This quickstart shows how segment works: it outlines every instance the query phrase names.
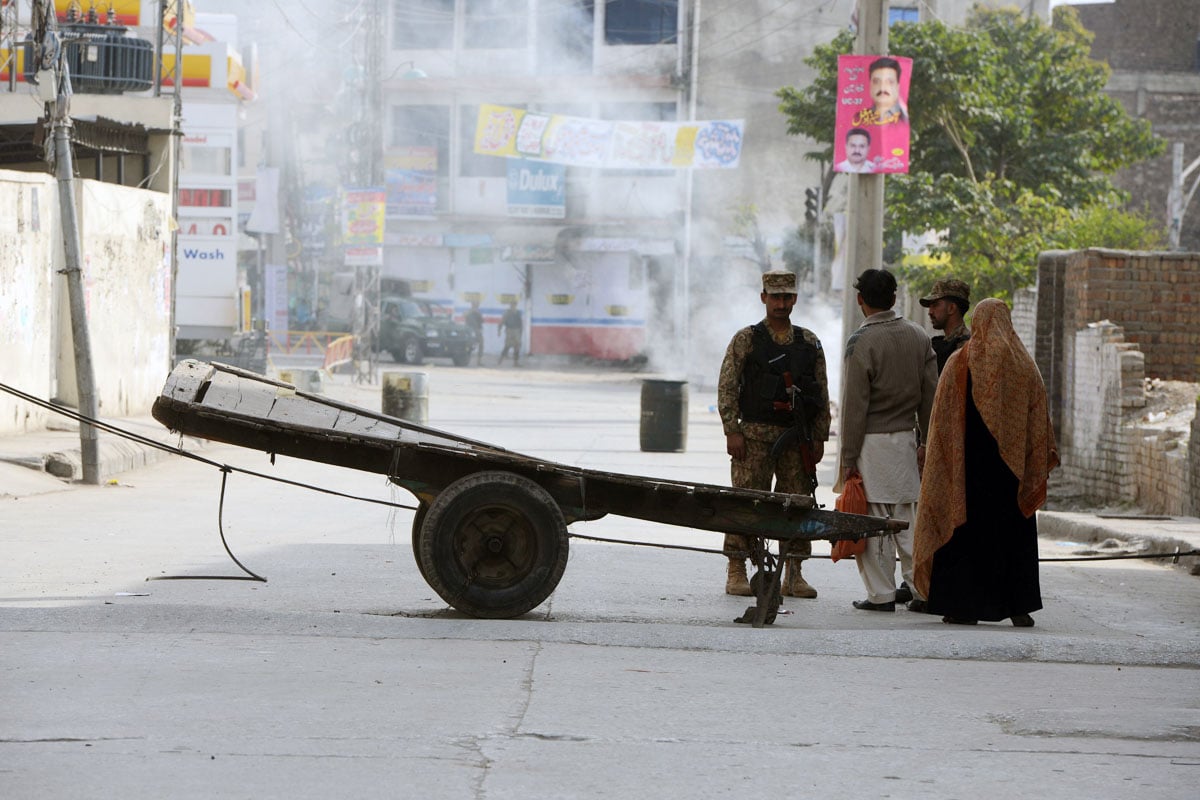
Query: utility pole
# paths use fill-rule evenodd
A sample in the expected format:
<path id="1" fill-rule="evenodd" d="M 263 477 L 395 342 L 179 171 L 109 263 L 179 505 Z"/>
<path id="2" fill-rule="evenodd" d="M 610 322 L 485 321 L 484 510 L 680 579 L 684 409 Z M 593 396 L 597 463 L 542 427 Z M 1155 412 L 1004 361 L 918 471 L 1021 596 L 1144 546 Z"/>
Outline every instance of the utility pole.
<path id="1" fill-rule="evenodd" d="M 71 139 L 72 122 L 69 115 L 70 75 L 64 47 L 56 29 L 55 9 L 51 2 L 48 9 L 43 0 L 33 0 L 34 52 L 39 87 L 46 99 L 45 112 L 52 134 L 53 148 L 48 150 L 47 159 L 53 166 L 57 180 L 64 249 L 64 267 L 62 271 L 67 283 L 79 414 L 86 419 L 96 419 L 98 407 L 81 267 L 81 247 L 75 193 Z M 83 483 L 95 485 L 100 483 L 97 429 L 84 421 L 80 421 L 80 436 Z"/>
<path id="2" fill-rule="evenodd" d="M 172 99 L 171 164 L 172 177 L 169 182 L 170 196 L 170 289 L 168 329 L 169 333 L 168 370 L 174 367 L 176 352 L 176 300 L 178 277 L 178 239 L 179 199 L 178 176 L 181 151 L 182 125 L 183 44 L 182 40 L 183 22 L 182 0 L 160 0 L 156 34 L 154 97 L 160 97 L 162 92 L 162 66 L 164 50 L 164 25 L 167 12 L 173 7 L 175 15 L 174 42 L 174 58 L 172 74 L 173 95 Z"/>
<path id="3" fill-rule="evenodd" d="M 684 176 L 684 195 L 682 247 L 678 273 L 675 282 L 675 313 L 676 325 L 674 337 L 680 350 L 679 363 L 683 364 L 685 373 L 690 363 L 690 276 L 693 253 L 693 223 L 695 195 L 694 178 L 694 167 L 687 166 Z M 692 0 L 690 25 L 686 31 L 688 51 L 687 90 L 687 121 L 692 122 L 696 121 L 699 83 L 699 55 L 702 4 L 701 0 Z M 687 22 L 681 13 L 680 23 L 680 34 L 685 32 L 684 26 Z M 684 51 L 680 50 L 678 68 L 682 70 Z"/>
<path id="4" fill-rule="evenodd" d="M 1172 178 L 1168 196 L 1168 228 L 1169 246 L 1171 250 L 1179 250 L 1183 218 L 1190 203 L 1200 184 L 1200 175 L 1193 183 L 1190 189 L 1185 193 L 1184 186 L 1190 175 L 1200 167 L 1200 158 L 1196 159 L 1185 168 L 1183 167 L 1184 147 L 1182 141 L 1173 144 L 1172 163 Z"/>
<path id="5" fill-rule="evenodd" d="M 380 71 L 383 55 L 383 38 L 387 19 L 381 0 L 367 0 L 363 7 L 366 18 L 358 24 L 362 56 L 357 114 L 351 125 L 351 147 L 356 149 L 358 158 L 349 171 L 359 190 L 380 188 L 384 182 L 382 135 L 382 77 Z M 355 372 L 355 383 L 375 383 L 376 363 L 375 348 L 379 339 L 382 257 L 385 244 L 381 240 L 378 244 L 379 263 L 355 265 L 355 308 L 353 321 Z"/>
<path id="6" fill-rule="evenodd" d="M 854 282 L 861 271 L 868 268 L 879 268 L 882 264 L 882 251 L 884 196 L 884 174 L 849 174 L 849 189 L 847 223 L 847 245 L 844 274 L 842 339 L 844 343 L 861 322 L 861 314 L 857 306 Z M 857 0 L 858 27 L 854 54 L 863 55 L 886 54 L 888 43 L 888 0 Z"/>

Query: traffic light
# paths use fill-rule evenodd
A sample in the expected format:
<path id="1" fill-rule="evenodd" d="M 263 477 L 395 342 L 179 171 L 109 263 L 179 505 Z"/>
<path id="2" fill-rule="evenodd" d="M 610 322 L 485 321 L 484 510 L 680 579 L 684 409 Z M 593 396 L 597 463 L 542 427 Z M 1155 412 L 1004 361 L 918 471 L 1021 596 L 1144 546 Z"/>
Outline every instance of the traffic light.
<path id="1" fill-rule="evenodd" d="M 805 191 L 806 200 L 805 201 L 805 217 L 810 223 L 816 220 L 820 211 L 819 194 L 819 190 L 815 188 L 807 188 Z"/>

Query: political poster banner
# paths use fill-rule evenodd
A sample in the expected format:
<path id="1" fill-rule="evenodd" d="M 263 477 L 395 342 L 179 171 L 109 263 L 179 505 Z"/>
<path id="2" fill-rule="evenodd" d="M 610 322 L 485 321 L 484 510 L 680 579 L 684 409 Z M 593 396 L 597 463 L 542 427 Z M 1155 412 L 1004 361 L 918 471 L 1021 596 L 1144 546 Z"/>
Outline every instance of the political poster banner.
<path id="1" fill-rule="evenodd" d="M 677 122 L 641 121 L 611 121 L 533 112 L 511 107 L 484 104 L 479 107 L 474 152 L 483 155 L 514 157 L 565 165 L 606 169 L 673 169 L 684 168 L 729 169 L 738 167 L 744 134 L 744 120 Z"/>
<path id="2" fill-rule="evenodd" d="M 387 194 L 386 217 L 434 217 L 437 209 L 437 182 L 438 156 L 436 147 L 412 146 L 391 149 L 385 156 L 385 186 Z"/>
<path id="3" fill-rule="evenodd" d="M 903 57 L 860 55 L 839 55 L 838 60 L 837 102 L 834 147 L 834 171 L 848 173 L 908 173 L 910 158 L 910 125 L 908 103 L 908 91 L 911 79 L 912 59 Z"/>
<path id="4" fill-rule="evenodd" d="M 382 244 L 384 240 L 385 222 L 386 192 L 383 187 L 345 189 L 343 196 L 343 244 L 349 247 Z"/>

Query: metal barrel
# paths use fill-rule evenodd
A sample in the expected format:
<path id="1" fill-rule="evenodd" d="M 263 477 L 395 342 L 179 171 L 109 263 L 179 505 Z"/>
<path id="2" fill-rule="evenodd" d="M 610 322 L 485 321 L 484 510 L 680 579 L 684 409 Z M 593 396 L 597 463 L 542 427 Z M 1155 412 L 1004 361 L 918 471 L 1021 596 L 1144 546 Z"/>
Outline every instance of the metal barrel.
<path id="1" fill-rule="evenodd" d="M 278 370 L 278 379 L 283 382 L 292 384 L 300 391 L 312 394 L 321 394 L 324 388 L 321 370 L 288 368 Z"/>
<path id="2" fill-rule="evenodd" d="M 428 391 L 427 372 L 384 372 L 382 376 L 382 413 L 418 424 L 425 424 L 428 419 Z"/>
<path id="3" fill-rule="evenodd" d="M 687 381 L 647 379 L 642 382 L 640 425 L 640 449 L 645 452 L 683 452 L 686 448 L 688 404 Z"/>

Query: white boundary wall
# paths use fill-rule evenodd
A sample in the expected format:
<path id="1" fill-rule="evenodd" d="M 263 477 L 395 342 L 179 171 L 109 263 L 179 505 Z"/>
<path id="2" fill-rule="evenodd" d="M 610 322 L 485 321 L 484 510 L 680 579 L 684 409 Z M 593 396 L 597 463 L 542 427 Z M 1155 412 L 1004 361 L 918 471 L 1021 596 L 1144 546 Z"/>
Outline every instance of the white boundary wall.
<path id="1" fill-rule="evenodd" d="M 84 287 L 100 417 L 109 418 L 147 414 L 169 370 L 170 322 L 169 199 L 166 194 L 86 180 L 76 180 L 76 200 L 81 233 Z M 0 363 L 0 381 L 38 397 L 77 406 L 73 346 L 65 278 L 60 273 L 64 262 L 57 182 L 50 175 L 0 170 L 0 207 L 11 211 L 0 216 Z M 54 414 L 0 392 L 0 436 L 43 429 Z"/>

